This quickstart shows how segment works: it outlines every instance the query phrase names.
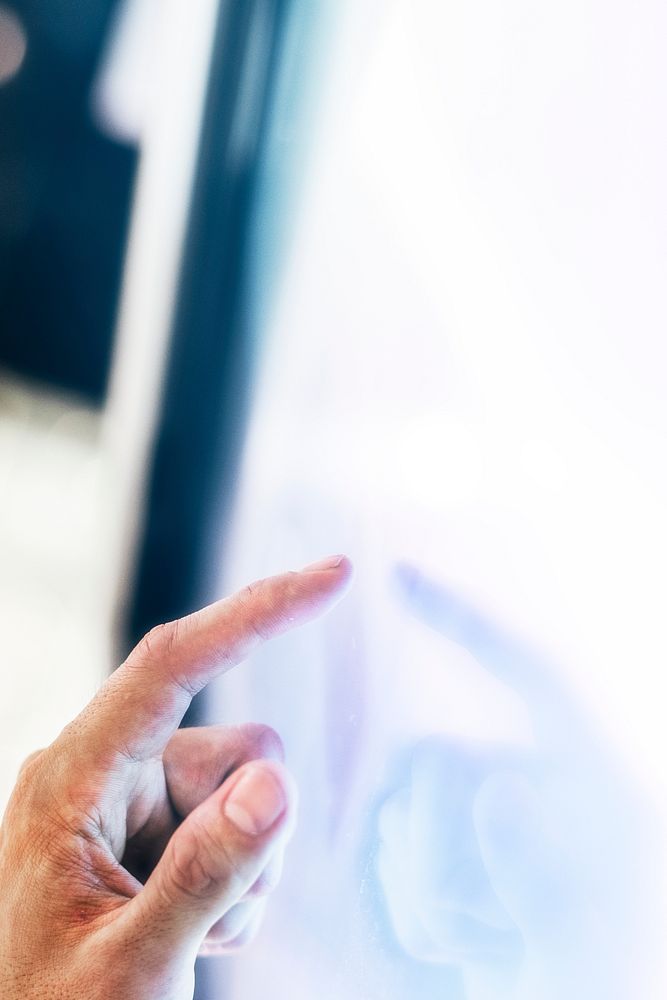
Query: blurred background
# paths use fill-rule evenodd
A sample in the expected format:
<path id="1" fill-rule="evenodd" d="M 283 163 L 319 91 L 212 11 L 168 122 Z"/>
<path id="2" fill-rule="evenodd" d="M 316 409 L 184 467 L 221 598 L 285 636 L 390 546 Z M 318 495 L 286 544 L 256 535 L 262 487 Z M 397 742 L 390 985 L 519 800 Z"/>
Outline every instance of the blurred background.
<path id="1" fill-rule="evenodd" d="M 9 794 L 19 762 L 30 748 L 49 741 L 152 622 L 177 616 L 209 597 L 216 585 L 204 556 L 213 535 L 224 535 L 224 497 L 244 423 L 252 343 L 258 333 L 259 289 L 250 290 L 258 268 L 268 274 L 298 134 L 299 76 L 314 54 L 302 41 L 312 30 L 313 14 L 293 3 L 197 4 L 185 11 L 176 3 L 97 1 L 86 7 L 65 0 L 48 10 L 31 2 L 0 6 L 0 372 L 2 628 L 8 640 L 0 777 L 2 803 Z M 283 192 L 262 230 L 263 247 L 248 248 L 260 194 L 258 177 L 274 143 L 285 148 L 273 166 L 271 184 Z"/>
<path id="2" fill-rule="evenodd" d="M 108 665 L 101 619 L 99 531 L 102 412 L 107 393 L 123 261 L 138 154 L 137 145 L 115 135 L 94 112 L 91 96 L 118 5 L 104 0 L 85 8 L 65 1 L 48 8 L 32 2 L 0 6 L 0 523 L 1 623 L 8 645 L 1 673 L 8 688 L 2 709 L 0 796 L 4 806 L 20 759 L 29 745 L 42 746 L 100 680 Z"/>
<path id="3" fill-rule="evenodd" d="M 653 0 L 609 6 L 598 0 L 540 5 L 388 0 L 109 0 L 33 2 L 0 2 L 0 628 L 3 638 L 0 738 L 0 810 L 23 757 L 55 737 L 142 633 L 260 575 L 307 563 L 327 551 L 348 551 L 358 570 L 354 596 L 295 646 L 279 645 L 270 682 L 261 657 L 195 702 L 186 722 L 257 718 L 280 727 L 302 788 L 325 818 L 313 839 L 355 875 L 348 888 L 359 899 L 368 883 L 369 825 L 379 789 L 391 790 L 384 763 L 435 730 L 463 739 L 531 744 L 531 707 L 398 611 L 391 581 L 399 562 L 443 581 L 559 663 L 564 680 L 662 820 L 666 785 L 663 681 L 667 548 L 665 226 L 664 9 Z M 199 996 L 254 998 L 271 982 L 277 997 L 486 997 L 445 963 L 382 962 L 386 917 L 360 922 L 372 939 L 368 952 L 342 935 L 346 902 L 312 878 L 330 910 L 338 967 L 317 990 L 317 969 L 327 968 L 326 947 L 278 988 L 281 954 L 299 948 L 298 920 L 282 940 L 279 915 L 263 936 L 265 965 L 209 962 L 199 974 Z M 296 878 L 284 898 L 308 925 L 308 901 Z M 312 708 L 305 723 L 292 691 Z"/>

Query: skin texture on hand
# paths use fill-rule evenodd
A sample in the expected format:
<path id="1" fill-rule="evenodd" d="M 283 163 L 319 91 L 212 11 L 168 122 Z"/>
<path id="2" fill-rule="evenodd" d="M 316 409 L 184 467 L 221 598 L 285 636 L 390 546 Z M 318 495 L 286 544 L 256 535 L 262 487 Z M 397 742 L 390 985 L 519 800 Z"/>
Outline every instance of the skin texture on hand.
<path id="1" fill-rule="evenodd" d="M 250 938 L 261 917 L 264 901 L 280 876 L 283 849 L 295 821 L 296 789 L 283 764 L 280 737 L 267 727 L 253 724 L 177 730 L 192 697 L 214 678 L 246 658 L 258 644 L 317 617 L 340 599 L 352 574 L 348 560 L 336 557 L 304 570 L 267 579 L 179 621 L 159 626 L 146 636 L 83 711 L 49 747 L 33 755 L 24 764 L 0 828 L 0 995 L 5 1000 L 188 1000 L 193 996 L 195 956 L 232 950 Z"/>

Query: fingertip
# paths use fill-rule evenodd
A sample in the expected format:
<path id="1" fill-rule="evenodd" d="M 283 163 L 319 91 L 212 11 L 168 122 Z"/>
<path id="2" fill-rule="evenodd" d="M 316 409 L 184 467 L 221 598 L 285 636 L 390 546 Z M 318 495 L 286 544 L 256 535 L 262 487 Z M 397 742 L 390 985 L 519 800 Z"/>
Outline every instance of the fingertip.
<path id="1" fill-rule="evenodd" d="M 262 723 L 245 723 L 236 727 L 239 741 L 239 758 L 237 762 L 238 766 L 250 761 L 263 759 L 274 760 L 282 764 L 285 760 L 285 753 L 283 741 L 279 734 L 272 727 Z M 223 732 L 227 730 L 227 726 L 220 726 Z"/>
<path id="2" fill-rule="evenodd" d="M 354 575 L 354 565 L 350 558 L 346 555 L 343 555 L 334 569 L 337 575 L 339 580 L 350 580 Z"/>
<path id="3" fill-rule="evenodd" d="M 347 592 L 354 578 L 354 566 L 351 560 L 346 556 L 342 556 L 339 563 L 333 568 L 326 571 L 329 576 L 333 578 L 333 592 L 338 600 L 342 598 Z"/>
<path id="4" fill-rule="evenodd" d="M 334 554 L 320 559 L 302 568 L 301 572 L 306 573 L 333 570 L 337 569 L 345 560 L 345 556 L 341 554 Z"/>
<path id="5" fill-rule="evenodd" d="M 339 603 L 347 593 L 354 576 L 354 568 L 350 559 L 342 554 L 317 561 L 294 574 L 297 591 L 304 602 L 301 613 L 305 615 L 305 621 L 329 611 Z"/>
<path id="6" fill-rule="evenodd" d="M 243 837 L 262 838 L 282 832 L 291 827 L 296 809 L 297 791 L 295 782 L 288 770 L 279 761 L 263 759 L 252 761 L 242 766 L 231 779 L 231 786 L 224 796 L 222 807 L 225 817 Z"/>
<path id="7" fill-rule="evenodd" d="M 353 565 L 349 557 L 343 554 L 336 554 L 324 558 L 310 564 L 301 569 L 300 573 L 305 575 L 318 574 L 326 574 L 333 580 L 339 581 L 348 580 L 353 574 Z"/>

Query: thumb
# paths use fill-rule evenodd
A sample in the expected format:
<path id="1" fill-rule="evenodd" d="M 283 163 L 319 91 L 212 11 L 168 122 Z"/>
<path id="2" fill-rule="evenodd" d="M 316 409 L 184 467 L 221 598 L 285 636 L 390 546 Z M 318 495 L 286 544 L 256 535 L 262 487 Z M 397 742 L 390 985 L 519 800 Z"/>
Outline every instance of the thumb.
<path id="1" fill-rule="evenodd" d="M 259 760 L 245 764 L 230 776 L 219 789 L 189 814 L 172 836 L 161 859 L 142 890 L 128 905 L 127 916 L 143 937 L 149 937 L 154 947 L 165 957 L 194 957 L 209 929 L 240 901 L 257 880 L 273 855 L 290 834 L 296 809 L 296 790 L 293 779 L 282 765 L 275 761 Z"/>
<path id="2" fill-rule="evenodd" d="M 565 858 L 554 842 L 544 818 L 541 801 L 534 789 L 524 777 L 510 772 L 500 772 L 489 776 L 477 791 L 473 808 L 473 817 L 480 850 L 491 884 L 499 899 L 526 939 L 541 938 L 565 917 L 571 886 L 567 877 Z"/>

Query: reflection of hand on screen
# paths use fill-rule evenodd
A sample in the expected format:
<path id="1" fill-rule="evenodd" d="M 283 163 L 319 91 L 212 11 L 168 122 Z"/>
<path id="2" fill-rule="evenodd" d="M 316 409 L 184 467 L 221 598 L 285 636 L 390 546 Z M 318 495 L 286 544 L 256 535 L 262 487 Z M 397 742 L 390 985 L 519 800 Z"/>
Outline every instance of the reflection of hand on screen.
<path id="1" fill-rule="evenodd" d="M 380 874 L 393 927 L 401 943 L 416 959 L 460 966 L 470 1000 L 497 998 L 598 1000 L 635 996 L 640 968 L 636 942 L 650 931 L 644 874 L 651 861 L 644 846 L 649 826 L 644 805 L 616 771 L 552 669 L 491 625 L 456 596 L 404 566 L 397 573 L 403 600 L 417 617 L 449 639 L 467 648 L 483 666 L 522 696 L 532 713 L 535 739 L 531 751 L 491 746 L 472 748 L 437 735 L 414 748 L 409 781 L 386 800 L 380 816 Z"/>

